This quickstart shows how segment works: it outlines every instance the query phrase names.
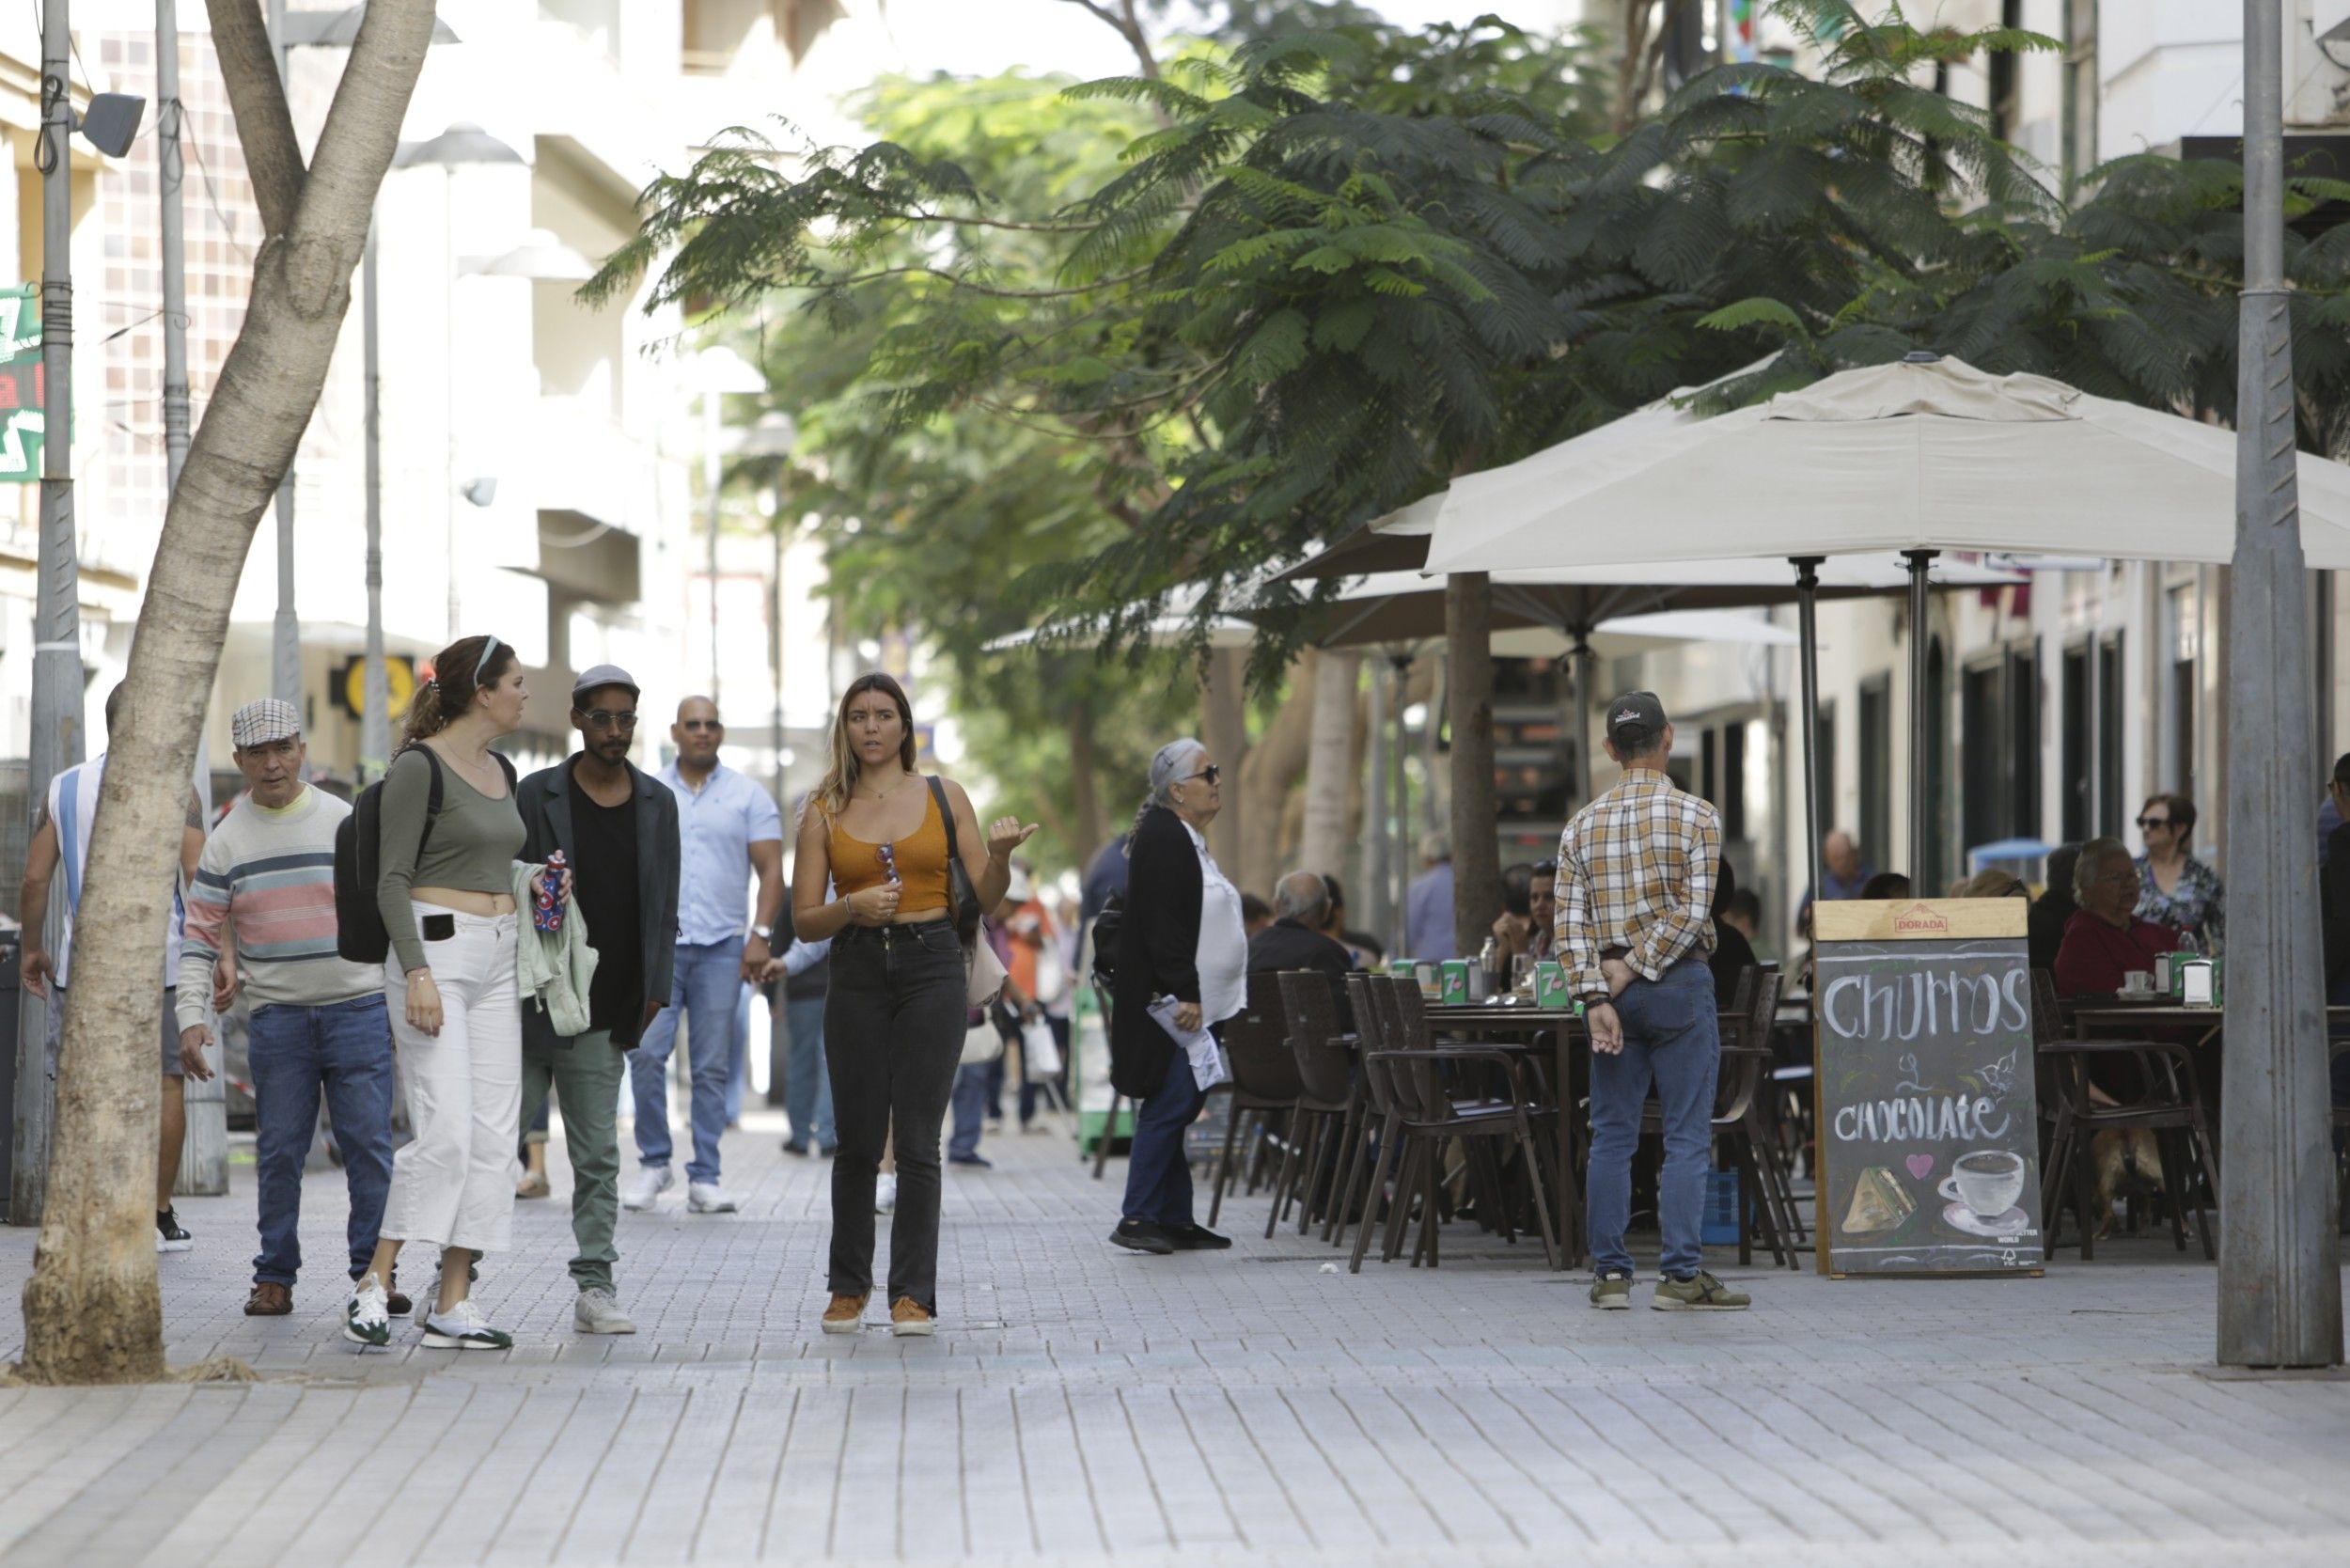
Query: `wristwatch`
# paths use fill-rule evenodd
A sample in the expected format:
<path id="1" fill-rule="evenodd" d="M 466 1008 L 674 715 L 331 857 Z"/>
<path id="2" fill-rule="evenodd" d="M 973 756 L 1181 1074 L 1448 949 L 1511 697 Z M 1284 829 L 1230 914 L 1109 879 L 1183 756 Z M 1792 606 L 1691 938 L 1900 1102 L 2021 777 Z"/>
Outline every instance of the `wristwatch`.
<path id="1" fill-rule="evenodd" d="M 773 938 L 773 927 L 758 927 L 754 926 L 751 930 L 753 934 L 772 948 Z"/>

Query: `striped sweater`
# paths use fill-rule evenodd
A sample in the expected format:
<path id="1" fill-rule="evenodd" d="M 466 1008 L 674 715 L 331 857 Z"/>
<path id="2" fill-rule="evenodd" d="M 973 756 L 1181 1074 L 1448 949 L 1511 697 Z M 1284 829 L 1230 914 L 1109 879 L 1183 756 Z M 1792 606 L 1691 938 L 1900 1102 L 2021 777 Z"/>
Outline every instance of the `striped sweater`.
<path id="1" fill-rule="evenodd" d="M 323 1006 L 383 991 L 382 969 L 341 960 L 337 949 L 337 927 L 333 886 L 334 839 L 337 825 L 350 810 L 343 802 L 307 786 L 290 806 L 273 811 L 242 795 L 210 838 L 186 899 L 186 926 L 176 1001 L 181 1028 L 201 1023 L 224 933 L 233 925 L 236 949 L 249 1005 Z"/>

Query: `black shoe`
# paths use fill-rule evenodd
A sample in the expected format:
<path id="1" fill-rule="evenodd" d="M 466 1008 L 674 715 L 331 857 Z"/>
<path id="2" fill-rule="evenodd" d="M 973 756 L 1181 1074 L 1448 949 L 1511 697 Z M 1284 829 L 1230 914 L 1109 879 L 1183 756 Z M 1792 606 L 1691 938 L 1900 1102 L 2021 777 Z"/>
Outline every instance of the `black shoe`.
<path id="1" fill-rule="evenodd" d="M 1168 1228 L 1167 1231 L 1175 1250 L 1218 1250 L 1230 1248 L 1232 1244 L 1230 1237 L 1216 1233 L 1194 1222 L 1183 1228 Z"/>
<path id="2" fill-rule="evenodd" d="M 189 1250 L 193 1246 L 192 1235 L 178 1224 L 175 1210 L 167 1209 L 156 1212 L 157 1247 L 158 1252 L 176 1252 Z"/>
<path id="3" fill-rule="evenodd" d="M 837 1143 L 831 1144 L 822 1144 L 819 1146 L 818 1154 L 820 1158 L 830 1159 L 836 1157 L 838 1151 Z"/>
<path id="4" fill-rule="evenodd" d="M 984 1169 L 993 1168 L 993 1162 L 977 1152 L 958 1154 L 950 1154 L 948 1160 L 949 1164 Z"/>
<path id="5" fill-rule="evenodd" d="M 808 1154 L 808 1146 L 802 1140 L 785 1140 L 781 1146 L 782 1152 L 794 1156 L 805 1157 Z"/>
<path id="6" fill-rule="evenodd" d="M 1121 1221 L 1108 1237 L 1114 1244 L 1136 1251 L 1153 1255 L 1167 1255 L 1176 1251 L 1178 1244 L 1164 1228 L 1153 1222 L 1127 1219 Z"/>

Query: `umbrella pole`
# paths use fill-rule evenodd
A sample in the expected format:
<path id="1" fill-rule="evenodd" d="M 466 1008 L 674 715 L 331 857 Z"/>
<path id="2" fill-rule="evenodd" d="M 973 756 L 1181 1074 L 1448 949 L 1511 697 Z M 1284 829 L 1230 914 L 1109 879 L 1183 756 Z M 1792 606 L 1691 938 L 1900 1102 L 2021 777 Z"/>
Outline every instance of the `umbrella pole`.
<path id="1" fill-rule="evenodd" d="M 1800 724 L 1804 776 L 1806 855 L 1810 887 L 1815 902 L 1820 895 L 1822 830 L 1817 748 L 1818 679 L 1817 653 L 1816 594 L 1819 584 L 1817 570 L 1824 557 L 1794 557 L 1789 563 L 1795 568 L 1799 615 Z"/>
<path id="2" fill-rule="evenodd" d="M 1406 766 L 1406 713 L 1412 654 L 1399 651 L 1390 655 L 1393 745 L 1389 762 L 1392 776 L 1393 806 L 1392 823 L 1393 950 L 1410 957 L 1405 946 L 1408 937 L 1407 899 L 1413 871 L 1411 830 Z"/>
<path id="3" fill-rule="evenodd" d="M 1939 552 L 1929 550 L 1904 551 L 1910 573 L 1908 595 L 1910 629 L 1910 767 L 1909 789 L 1911 852 L 1909 857 L 1918 889 L 1940 885 L 1941 870 L 1923 863 L 1929 834 L 1930 794 L 1928 785 L 1930 726 L 1928 720 L 1929 647 L 1927 630 L 1929 567 Z M 1887 854 L 1888 846 L 1874 846 L 1879 854 Z"/>
<path id="4" fill-rule="evenodd" d="M 1587 620 L 1567 628 L 1573 638 L 1572 662 L 1573 738 L 1574 743 L 1577 773 L 1577 806 L 1588 803 L 1593 796 L 1593 773 L 1589 719 L 1595 654 L 1588 640 L 1590 626 Z"/>

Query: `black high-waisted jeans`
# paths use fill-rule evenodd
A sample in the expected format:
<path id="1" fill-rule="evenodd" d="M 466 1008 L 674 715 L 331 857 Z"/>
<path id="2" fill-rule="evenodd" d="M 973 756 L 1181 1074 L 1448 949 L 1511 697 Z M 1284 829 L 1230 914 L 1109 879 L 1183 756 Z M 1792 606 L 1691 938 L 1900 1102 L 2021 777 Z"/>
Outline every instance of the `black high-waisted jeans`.
<path id="1" fill-rule="evenodd" d="M 833 1228 L 828 1266 L 828 1288 L 834 1294 L 862 1294 L 871 1290 L 877 1165 L 894 1127 L 898 1194 L 891 1232 L 887 1299 L 909 1298 L 936 1312 L 936 1264 L 941 1200 L 941 1133 L 964 1044 L 967 984 L 963 948 L 950 923 L 944 918 L 912 925 L 846 928 L 834 939 L 822 1034 L 838 1140 L 832 1174 Z"/>

